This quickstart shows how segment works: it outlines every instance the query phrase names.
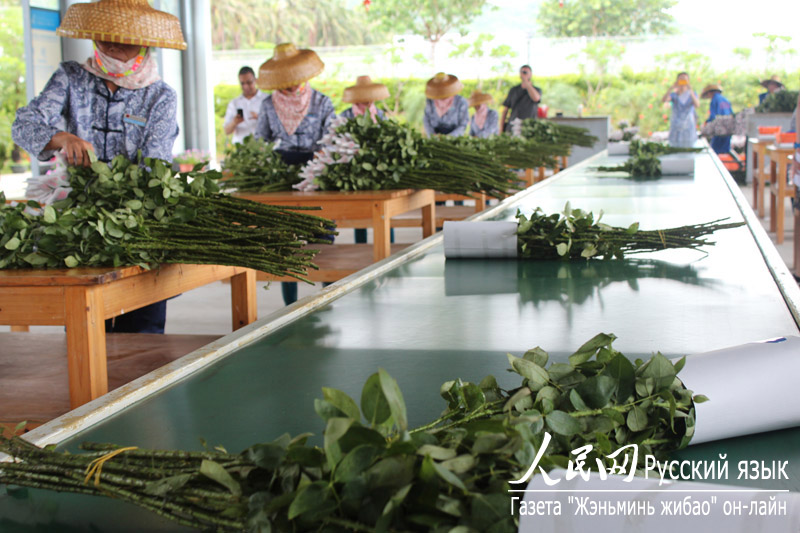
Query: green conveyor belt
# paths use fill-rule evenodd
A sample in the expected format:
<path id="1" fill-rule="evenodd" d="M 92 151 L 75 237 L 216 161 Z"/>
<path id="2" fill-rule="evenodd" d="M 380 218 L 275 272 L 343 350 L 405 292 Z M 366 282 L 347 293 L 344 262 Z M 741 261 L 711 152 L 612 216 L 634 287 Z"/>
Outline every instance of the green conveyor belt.
<path id="1" fill-rule="evenodd" d="M 287 433 L 313 432 L 320 443 L 323 425 L 314 413 L 313 402 L 323 385 L 338 388 L 358 398 L 364 380 L 381 366 L 398 380 L 406 399 L 412 426 L 434 418 L 444 407 L 438 393 L 441 382 L 458 377 L 472 381 L 493 373 L 504 386 L 516 382 L 507 372 L 506 352 L 518 353 L 539 345 L 551 353 L 551 360 L 561 360 L 597 332 L 611 332 L 620 337 L 615 346 L 628 356 L 645 356 L 657 350 L 673 358 L 782 335 L 798 335 L 798 326 L 748 226 L 715 234 L 716 245 L 705 254 L 688 251 L 665 251 L 620 261 L 574 263 L 495 261 L 445 261 L 441 244 L 310 314 L 252 342 L 225 359 L 92 426 L 61 445 L 73 450 L 83 439 L 144 447 L 201 449 L 200 438 L 233 451 Z M 604 211 L 603 222 L 626 227 L 637 220 L 644 230 L 726 218 L 743 220 L 726 180 L 710 155 L 698 154 L 695 177 L 667 177 L 647 183 L 594 175 L 592 166 L 616 163 L 620 158 L 598 158 L 567 170 L 535 190 L 521 195 L 495 218 L 513 219 L 516 207 L 529 210 L 538 206 L 549 212 L 562 210 L 566 201 L 584 210 Z M 178 527 L 125 504 L 88 497 L 29 491 L 15 498 L 0 494 L 0 531 L 179 531 Z M 727 452 L 734 479 L 736 458 L 790 461 L 790 482 L 767 484 L 768 488 L 800 489 L 800 428 L 704 445 L 683 452 L 686 457 L 714 459 Z"/>

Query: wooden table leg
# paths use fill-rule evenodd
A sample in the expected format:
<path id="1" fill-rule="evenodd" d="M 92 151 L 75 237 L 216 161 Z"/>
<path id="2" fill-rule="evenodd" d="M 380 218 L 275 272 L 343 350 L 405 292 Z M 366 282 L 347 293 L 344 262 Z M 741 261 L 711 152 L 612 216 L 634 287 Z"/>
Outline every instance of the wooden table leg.
<path id="1" fill-rule="evenodd" d="M 78 407 L 108 392 L 104 307 L 102 287 L 93 287 L 79 286 L 65 288 L 65 307 L 70 403 L 72 408 Z"/>
<path id="2" fill-rule="evenodd" d="M 524 171 L 524 180 L 528 188 L 529 187 L 533 185 L 535 180 L 534 175 L 534 170 L 531 168 L 526 168 Z"/>
<path id="3" fill-rule="evenodd" d="M 793 209 L 794 221 L 794 260 L 793 265 L 795 274 L 800 276 L 800 209 Z M 799 207 L 800 205 L 800 188 L 796 187 L 795 190 L 795 197 Z"/>
<path id="4" fill-rule="evenodd" d="M 777 168 L 776 161 L 771 160 L 770 165 L 770 176 L 771 180 L 770 185 L 770 231 L 775 233 L 777 226 L 777 222 L 776 218 L 777 214 L 777 199 L 772 185 L 775 181 L 777 173 Z"/>
<path id="5" fill-rule="evenodd" d="M 383 202 L 373 202 L 373 223 L 374 255 L 374 261 L 379 261 L 391 255 L 391 244 L 390 240 L 391 220 L 386 214 L 385 206 Z M 424 219 L 424 211 L 423 213 L 423 221 Z"/>
<path id="6" fill-rule="evenodd" d="M 232 328 L 234 331 L 257 320 L 256 271 L 248 269 L 244 272 L 231 277 Z"/>
<path id="7" fill-rule="evenodd" d="M 562 170 L 567 168 L 568 166 L 568 156 L 562 156 L 561 159 L 561 168 Z"/>
<path id="8" fill-rule="evenodd" d="M 10 326 L 10 331 L 13 332 L 29 332 L 31 327 L 23 325 L 18 325 L 16 326 Z"/>
<path id="9" fill-rule="evenodd" d="M 423 238 L 428 237 L 434 234 L 436 218 L 435 213 L 435 203 L 431 201 L 431 203 L 422 207 L 422 222 Z M 482 200 L 475 200 L 478 201 L 485 201 L 485 195 L 481 195 Z"/>
<path id="10" fill-rule="evenodd" d="M 545 172 L 546 170 L 544 166 L 542 166 L 538 168 L 538 182 L 543 181 L 545 178 Z"/>
<path id="11" fill-rule="evenodd" d="M 486 207 L 487 197 L 485 193 L 475 193 L 475 212 L 478 213 L 482 212 Z"/>
<path id="12" fill-rule="evenodd" d="M 776 200 L 776 238 L 777 244 L 782 244 L 784 240 L 785 212 L 786 184 L 786 176 L 787 172 L 785 159 L 781 158 L 777 165 L 777 186 L 778 192 Z"/>
<path id="13" fill-rule="evenodd" d="M 753 178 L 753 209 L 756 210 L 758 209 L 758 182 L 760 181 L 758 175 L 758 155 L 756 151 L 752 149 L 752 166 L 753 170 L 752 174 Z"/>
<path id="14" fill-rule="evenodd" d="M 758 216 L 762 219 L 765 215 L 765 183 L 767 180 L 767 158 L 766 155 L 762 158 L 761 165 L 759 166 L 758 195 Z"/>

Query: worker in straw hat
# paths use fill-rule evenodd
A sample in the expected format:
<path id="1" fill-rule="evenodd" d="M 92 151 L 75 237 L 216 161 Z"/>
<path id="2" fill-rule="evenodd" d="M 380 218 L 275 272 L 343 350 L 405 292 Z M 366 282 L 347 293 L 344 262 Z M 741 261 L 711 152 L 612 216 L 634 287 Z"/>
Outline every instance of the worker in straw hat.
<path id="1" fill-rule="evenodd" d="M 372 119 L 374 123 L 379 119 L 384 119 L 384 113 L 375 106 L 375 102 L 389 98 L 389 93 L 388 88 L 383 84 L 372 82 L 369 76 L 359 76 L 355 85 L 345 88 L 342 100 L 347 103 L 351 103 L 353 106 L 341 113 L 341 117 L 349 119 L 362 115 L 368 111 Z"/>
<path id="2" fill-rule="evenodd" d="M 733 115 L 731 103 L 722 94 L 723 88 L 718 84 L 709 84 L 703 90 L 701 94 L 701 98 L 711 98 L 709 109 L 709 117 L 706 121 L 706 123 L 712 122 L 717 116 Z M 721 154 L 730 152 L 731 146 L 731 135 L 725 136 L 714 136 L 711 140 L 711 146 L 717 154 Z"/>
<path id="3" fill-rule="evenodd" d="M 774 75 L 768 79 L 762 80 L 759 84 L 767 90 L 767 92 L 759 94 L 759 104 L 763 103 L 764 99 L 771 94 L 779 91 L 785 89 L 784 85 L 780 80 L 778 76 Z"/>
<path id="4" fill-rule="evenodd" d="M 298 49 L 292 43 L 282 43 L 275 47 L 272 58 L 261 65 L 256 83 L 263 90 L 273 91 L 262 102 L 256 129 L 256 136 L 278 145 L 276 150 L 288 164 L 304 164 L 312 159 L 315 151 L 319 150 L 319 143 L 336 116 L 332 102 L 328 97 L 310 87 L 308 81 L 321 73 L 325 65 L 314 51 L 305 49 Z M 296 282 L 281 282 L 283 301 L 288 305 L 297 300 L 298 290 Z"/>
<path id="5" fill-rule="evenodd" d="M 262 90 L 273 91 L 262 103 L 255 135 L 271 143 L 280 141 L 278 151 L 288 164 L 303 164 L 312 159 L 314 153 L 319 147 L 319 141 L 327 131 L 332 120 L 336 117 L 331 99 L 309 86 L 308 81 L 321 73 L 325 66 L 314 50 L 298 49 L 291 42 L 276 45 L 272 58 L 260 66 L 257 84 Z"/>
<path id="6" fill-rule="evenodd" d="M 499 117 L 497 111 L 489 108 L 489 104 L 493 102 L 493 98 L 490 94 L 475 90 L 468 100 L 468 105 L 477 109 L 470 120 L 470 137 L 487 138 L 499 134 Z"/>
<path id="7" fill-rule="evenodd" d="M 427 98 L 423 120 L 425 131 L 430 137 L 435 134 L 455 136 L 460 136 L 464 134 L 469 121 L 468 105 L 466 100 L 457 94 L 464 88 L 456 76 L 439 72 L 427 82 L 425 92 Z"/>
<path id="8" fill-rule="evenodd" d="M 26 106 L 18 110 L 12 129 L 13 140 L 39 160 L 48 160 L 57 152 L 62 152 L 68 165 L 89 165 L 92 151 L 100 161 L 108 162 L 120 153 L 135 161 L 140 150 L 143 156 L 171 160 L 174 141 L 179 133 L 176 119 L 177 99 L 175 91 L 160 79 L 153 47 L 186 49 L 178 18 L 151 8 L 146 0 L 101 0 L 93 3 L 81 3 L 70 5 L 56 33 L 61 37 L 93 40 L 94 54 L 83 63 L 69 61 L 61 63 L 41 93 Z M 166 302 L 160 302 L 107 321 L 107 331 L 163 333 L 166 316 Z"/>

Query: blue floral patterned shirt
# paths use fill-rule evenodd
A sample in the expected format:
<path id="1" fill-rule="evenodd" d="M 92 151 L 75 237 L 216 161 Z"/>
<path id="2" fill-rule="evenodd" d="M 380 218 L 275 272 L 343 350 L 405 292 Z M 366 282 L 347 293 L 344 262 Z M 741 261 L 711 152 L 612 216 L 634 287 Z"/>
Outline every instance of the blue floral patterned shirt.
<path id="1" fill-rule="evenodd" d="M 332 120 L 336 118 L 333 105 L 329 98 L 313 88 L 313 92 L 307 113 L 292 136 L 288 135 L 279 119 L 272 100 L 272 95 L 267 96 L 262 103 L 255 135 L 269 142 L 281 141 L 280 150 L 289 151 L 316 152 L 319 147 L 318 143 L 326 132 Z"/>
<path id="2" fill-rule="evenodd" d="M 479 128 L 476 123 L 474 114 L 470 121 L 470 137 L 487 138 L 499 134 L 499 120 L 497 111 L 489 108 L 483 128 Z"/>
<path id="3" fill-rule="evenodd" d="M 348 120 L 355 117 L 352 106 L 341 113 L 339 116 L 348 119 Z M 385 114 L 381 109 L 377 109 L 377 118 L 381 120 L 385 120 Z"/>
<path id="4" fill-rule="evenodd" d="M 40 160 L 49 160 L 55 151 L 43 149 L 55 134 L 64 131 L 75 135 L 92 144 L 99 160 L 108 161 L 121 153 L 134 161 L 140 149 L 143 156 L 172 160 L 173 145 L 179 131 L 176 119 L 177 99 L 175 91 L 162 80 L 143 88 L 133 90 L 120 87 L 113 94 L 107 87 L 104 80 L 88 72 L 77 62 L 62 62 L 41 93 L 26 106 L 19 109 L 12 127 L 12 135 L 15 143 Z"/>
<path id="5" fill-rule="evenodd" d="M 427 99 L 423 119 L 425 131 L 429 136 L 436 134 L 441 134 L 453 136 L 459 136 L 463 135 L 470 120 L 467 100 L 460 95 L 456 95 L 453 104 L 444 115 L 440 117 L 437 112 L 432 99 Z"/>

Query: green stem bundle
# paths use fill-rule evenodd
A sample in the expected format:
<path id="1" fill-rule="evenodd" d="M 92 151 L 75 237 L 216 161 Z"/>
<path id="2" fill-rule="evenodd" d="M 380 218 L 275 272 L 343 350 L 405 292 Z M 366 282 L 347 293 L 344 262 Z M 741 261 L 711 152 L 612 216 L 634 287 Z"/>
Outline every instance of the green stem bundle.
<path id="1" fill-rule="evenodd" d="M 611 346 L 615 336 L 601 333 L 588 341 L 565 360 L 548 364 L 549 355 L 538 346 L 519 357 L 508 354 L 508 362 L 522 384 L 511 390 L 502 389 L 490 375 L 477 384 L 458 379 L 444 383 L 439 390 L 447 405 L 443 414 L 431 422 L 410 430 L 405 403 L 397 382 L 382 368 L 365 381 L 359 405 L 343 391 L 323 387 L 323 398 L 315 401 L 315 409 L 326 424 L 323 447 L 309 445 L 308 434 L 293 438 L 286 435 L 235 454 L 218 449 L 204 451 L 152 450 L 84 442 L 82 454 L 36 447 L 19 438 L 0 438 L 0 451 L 12 457 L 12 462 L 0 463 L 0 483 L 121 499 L 189 527 L 218 531 L 385 531 L 408 532 L 465 530 L 516 533 L 519 517 L 509 512 L 511 498 L 509 481 L 520 479 L 544 445 L 547 451 L 537 464 L 546 470 L 565 465 L 577 449 L 587 447 L 586 467 L 594 470 L 625 464 L 629 468 L 641 468 L 649 454 L 660 460 L 686 445 L 694 434 L 694 403 L 707 400 L 688 391 L 676 377 L 685 360 L 673 363 L 659 353 L 645 361 L 631 361 Z M 607 458 L 624 446 L 625 457 Z"/>
<path id="2" fill-rule="evenodd" d="M 614 227 L 595 221 L 592 213 L 573 208 L 567 203 L 564 212 L 546 216 L 539 207 L 528 217 L 519 211 L 517 235 L 519 256 L 523 258 L 536 259 L 573 259 L 597 257 L 610 258 L 621 258 L 626 255 L 676 248 L 696 249 L 714 243 L 703 238 L 717 231 L 739 227 L 745 222 L 723 223 L 725 219 L 658 230 L 640 230 L 637 222 L 626 228 Z"/>

